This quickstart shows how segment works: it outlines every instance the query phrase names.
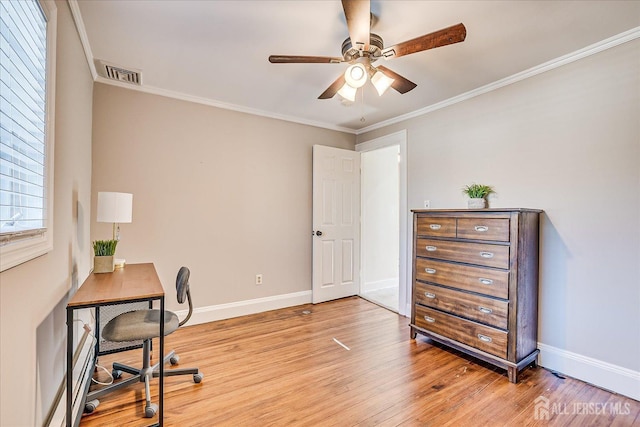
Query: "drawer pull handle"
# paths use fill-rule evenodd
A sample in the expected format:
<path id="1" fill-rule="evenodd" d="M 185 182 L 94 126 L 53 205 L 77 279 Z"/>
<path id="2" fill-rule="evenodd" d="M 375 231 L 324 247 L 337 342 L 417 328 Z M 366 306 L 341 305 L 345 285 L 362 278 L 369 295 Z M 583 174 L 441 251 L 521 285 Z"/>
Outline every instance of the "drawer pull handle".
<path id="1" fill-rule="evenodd" d="M 478 334 L 478 338 L 482 341 L 487 343 L 491 343 L 492 342 L 492 338 L 488 336 L 482 334 Z"/>
<path id="2" fill-rule="evenodd" d="M 441 226 L 440 224 L 430 224 L 430 226 L 429 226 L 431 230 L 438 230 L 442 227 Z"/>
<path id="3" fill-rule="evenodd" d="M 426 292 L 424 293 L 425 297 L 432 299 L 433 299 L 437 296 L 434 293 Z"/>
<path id="4" fill-rule="evenodd" d="M 479 311 L 485 314 L 490 314 L 492 313 L 492 309 L 483 307 L 482 306 L 478 308 Z"/>
<path id="5" fill-rule="evenodd" d="M 433 252 L 437 250 L 437 247 L 433 246 L 427 246 L 424 248 L 428 251 Z"/>
<path id="6" fill-rule="evenodd" d="M 484 284 L 485 285 L 491 285 L 493 284 L 493 280 L 491 279 L 483 278 L 479 278 L 480 283 Z"/>
<path id="7" fill-rule="evenodd" d="M 480 252 L 480 256 L 484 258 L 492 258 L 494 257 L 494 253 L 488 252 Z"/>
<path id="8" fill-rule="evenodd" d="M 427 316 L 424 316 L 424 320 L 430 323 L 435 323 L 435 319 L 431 317 Z"/>
<path id="9" fill-rule="evenodd" d="M 430 268 L 425 268 L 425 272 L 429 274 L 434 274 L 436 273 L 436 269 Z"/>
<path id="10" fill-rule="evenodd" d="M 478 225 L 474 227 L 475 231 L 481 232 L 485 232 L 489 230 L 489 228 L 488 226 Z"/>

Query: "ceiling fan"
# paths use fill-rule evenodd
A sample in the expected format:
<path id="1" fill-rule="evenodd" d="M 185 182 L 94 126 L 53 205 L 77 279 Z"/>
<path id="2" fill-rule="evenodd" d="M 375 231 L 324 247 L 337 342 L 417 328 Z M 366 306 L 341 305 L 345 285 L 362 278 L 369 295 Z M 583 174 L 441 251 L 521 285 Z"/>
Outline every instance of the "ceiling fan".
<path id="1" fill-rule="evenodd" d="M 387 60 L 431 49 L 464 41 L 466 36 L 466 27 L 461 23 L 388 47 L 384 47 L 383 40 L 379 35 L 370 32 L 372 15 L 370 11 L 370 0 L 341 0 L 350 36 L 342 44 L 342 57 L 301 56 L 285 55 L 271 55 L 268 60 L 272 63 L 340 63 L 347 62 L 351 64 L 317 99 L 331 99 L 336 93 L 354 103 L 357 89 L 362 87 L 369 78 L 380 96 L 390 87 L 402 94 L 414 89 L 417 85 L 404 77 L 381 65 L 374 67 L 372 64 L 382 57 Z"/>

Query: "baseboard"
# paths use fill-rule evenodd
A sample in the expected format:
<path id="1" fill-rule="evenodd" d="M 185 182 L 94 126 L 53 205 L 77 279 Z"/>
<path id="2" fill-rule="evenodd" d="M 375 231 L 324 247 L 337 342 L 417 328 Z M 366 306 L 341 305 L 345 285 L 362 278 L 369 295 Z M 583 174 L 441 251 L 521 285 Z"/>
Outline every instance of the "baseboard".
<path id="1" fill-rule="evenodd" d="M 398 277 L 394 278 L 387 279 L 367 282 L 361 285 L 361 292 L 373 291 L 387 288 L 391 288 L 398 287 Z"/>
<path id="2" fill-rule="evenodd" d="M 310 303 L 312 302 L 312 293 L 310 290 L 293 293 L 248 300 L 210 306 L 195 308 L 188 324 L 193 325 L 231 318 L 294 306 Z M 180 318 L 184 318 L 188 312 L 187 310 L 175 311 Z"/>
<path id="3" fill-rule="evenodd" d="M 541 343 L 537 343 L 540 350 L 539 364 L 548 369 L 559 372 L 602 388 L 640 401 L 640 372 L 625 368 Z"/>

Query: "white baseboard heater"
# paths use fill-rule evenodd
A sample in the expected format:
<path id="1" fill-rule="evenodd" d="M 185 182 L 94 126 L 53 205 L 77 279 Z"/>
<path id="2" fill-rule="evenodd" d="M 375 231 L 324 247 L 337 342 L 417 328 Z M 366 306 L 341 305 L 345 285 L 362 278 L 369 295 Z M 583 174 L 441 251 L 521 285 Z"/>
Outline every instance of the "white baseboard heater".
<path id="1" fill-rule="evenodd" d="M 95 365 L 95 337 L 81 325 L 77 332 L 77 336 L 81 336 L 73 357 L 72 402 L 72 426 L 78 426 L 83 412 L 81 407 L 84 403 L 84 397 L 90 385 Z M 54 400 L 50 412 L 43 424 L 44 427 L 64 427 L 66 419 L 66 371 Z"/>

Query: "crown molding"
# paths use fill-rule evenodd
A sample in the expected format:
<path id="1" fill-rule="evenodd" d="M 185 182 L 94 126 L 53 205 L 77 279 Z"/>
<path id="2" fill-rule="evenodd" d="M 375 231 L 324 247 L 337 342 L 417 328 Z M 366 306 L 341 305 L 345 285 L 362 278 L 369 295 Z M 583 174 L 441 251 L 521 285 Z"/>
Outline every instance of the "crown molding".
<path id="1" fill-rule="evenodd" d="M 68 4 L 70 8 L 72 15 L 85 55 L 93 80 L 95 81 L 98 76 L 97 71 L 95 65 L 93 61 L 93 56 L 88 38 L 79 7 L 77 0 L 68 0 Z"/>
<path id="2" fill-rule="evenodd" d="M 601 52 L 636 39 L 640 37 L 640 26 L 632 29 L 579 50 L 510 76 L 462 94 L 412 112 L 389 119 L 358 130 L 356 132 L 356 136 L 375 130 L 410 119 L 415 118 L 452 105 L 538 75 Z"/>
<path id="3" fill-rule="evenodd" d="M 262 110 L 214 100 L 151 86 L 139 86 L 108 79 L 98 75 L 94 82 L 102 83 L 141 92 L 180 100 L 209 106 L 263 117 L 286 121 L 295 123 L 353 134 L 355 134 L 356 130 L 326 123 L 303 119 L 298 117 L 291 116 L 274 113 Z"/>

